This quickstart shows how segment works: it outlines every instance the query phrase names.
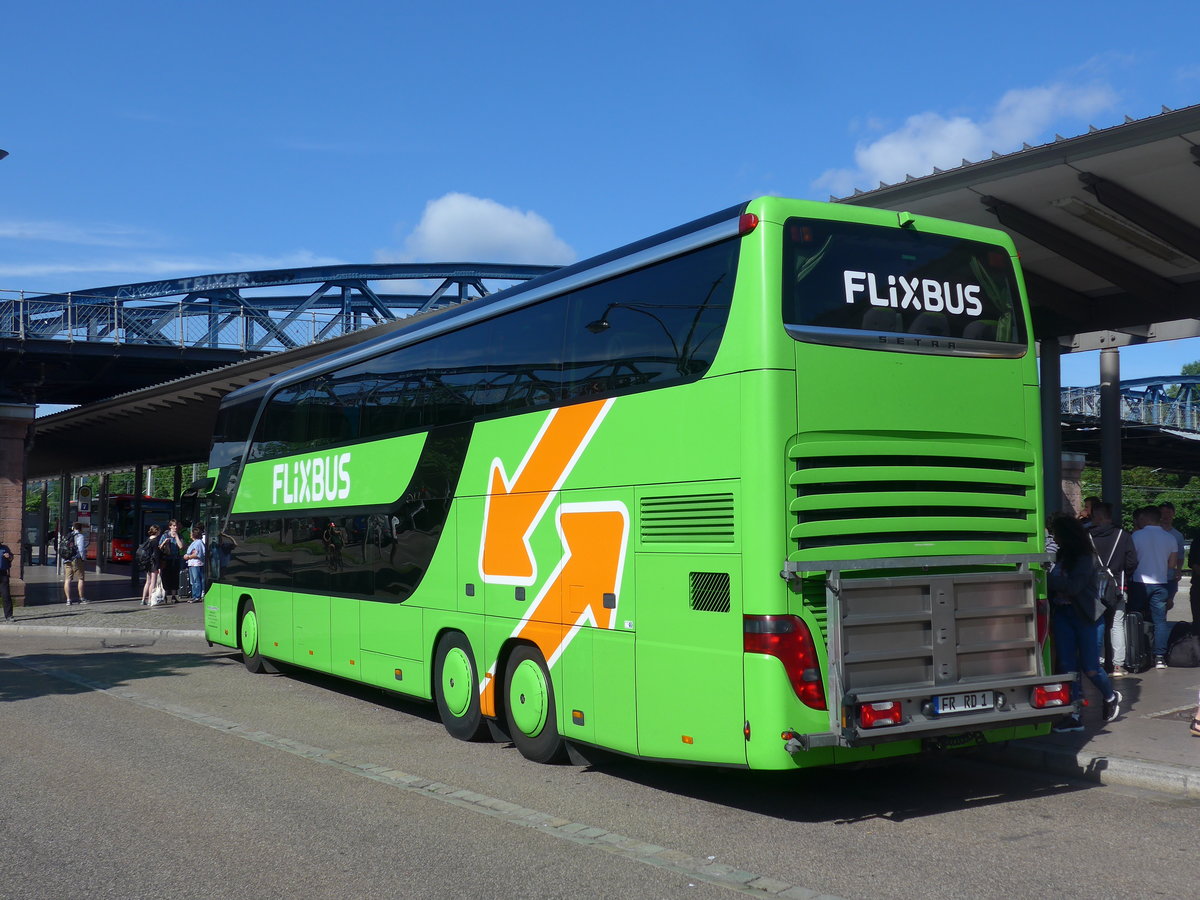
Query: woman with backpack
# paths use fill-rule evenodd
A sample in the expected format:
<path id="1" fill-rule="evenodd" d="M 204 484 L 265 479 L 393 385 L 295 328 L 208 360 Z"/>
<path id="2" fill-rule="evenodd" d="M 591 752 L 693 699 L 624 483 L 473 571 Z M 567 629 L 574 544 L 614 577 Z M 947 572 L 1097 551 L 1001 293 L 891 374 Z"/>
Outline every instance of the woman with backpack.
<path id="1" fill-rule="evenodd" d="M 148 536 L 146 540 L 139 548 L 136 554 L 137 562 L 146 574 L 141 605 L 146 606 L 152 605 L 151 599 L 159 583 L 160 576 L 159 538 L 160 530 L 157 525 L 151 524 L 148 529 Z"/>
<path id="2" fill-rule="evenodd" d="M 1054 640 L 1059 672 L 1077 674 L 1072 689 L 1074 700 L 1082 700 L 1083 693 L 1080 678 L 1085 675 L 1099 690 L 1103 699 L 1103 720 L 1112 721 L 1119 714 L 1122 695 L 1113 689 L 1109 676 L 1100 665 L 1097 623 L 1106 612 L 1097 592 L 1095 552 L 1084 526 L 1072 516 L 1060 514 L 1052 519 L 1051 528 L 1058 546 L 1057 557 L 1047 579 Z M 1072 714 L 1053 727 L 1055 732 L 1082 731 L 1083 726 L 1078 714 Z"/>

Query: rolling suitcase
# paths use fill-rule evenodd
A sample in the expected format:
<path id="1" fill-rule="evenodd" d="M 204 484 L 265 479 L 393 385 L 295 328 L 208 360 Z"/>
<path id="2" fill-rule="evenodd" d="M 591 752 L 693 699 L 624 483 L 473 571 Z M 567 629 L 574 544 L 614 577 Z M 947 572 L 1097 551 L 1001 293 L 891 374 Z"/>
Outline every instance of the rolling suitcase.
<path id="1" fill-rule="evenodd" d="M 1153 664 L 1152 646 L 1153 642 L 1153 624 L 1146 622 L 1142 613 L 1130 611 L 1125 614 L 1124 625 L 1126 641 L 1126 669 L 1136 674 L 1148 670 Z"/>

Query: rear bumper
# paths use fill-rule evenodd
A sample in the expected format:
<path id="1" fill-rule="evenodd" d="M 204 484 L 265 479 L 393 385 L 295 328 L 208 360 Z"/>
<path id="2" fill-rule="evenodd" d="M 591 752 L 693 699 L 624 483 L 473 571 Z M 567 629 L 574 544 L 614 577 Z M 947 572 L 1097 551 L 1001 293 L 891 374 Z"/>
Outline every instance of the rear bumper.
<path id="1" fill-rule="evenodd" d="M 1043 724 L 1078 710 L 1074 703 L 1040 708 L 1032 704 L 1035 687 L 1069 684 L 1076 676 L 1047 674 L 1038 634 L 1038 597 L 1031 565 L 1044 561 L 1043 555 L 1017 555 L 832 561 L 789 563 L 782 574 L 796 585 L 803 573 L 824 572 L 826 590 L 828 675 L 827 694 L 831 700 L 829 731 L 795 736 L 788 750 L 805 750 L 817 747 L 866 747 L 892 742 L 973 735 L 997 729 Z M 862 704 L 891 704 L 900 708 L 899 722 L 863 727 L 859 714 Z M 943 712 L 951 695 L 963 695 L 957 711 Z M 977 709 L 962 709 L 962 702 L 981 702 L 986 694 L 991 704 Z"/>

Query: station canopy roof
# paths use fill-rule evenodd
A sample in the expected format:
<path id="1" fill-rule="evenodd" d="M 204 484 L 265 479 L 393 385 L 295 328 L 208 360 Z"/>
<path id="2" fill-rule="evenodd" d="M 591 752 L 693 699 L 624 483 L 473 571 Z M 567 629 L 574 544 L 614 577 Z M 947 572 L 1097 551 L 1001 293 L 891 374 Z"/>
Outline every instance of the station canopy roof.
<path id="1" fill-rule="evenodd" d="M 845 202 L 1002 228 L 1014 237 L 1024 270 L 1038 340 L 1058 339 L 1065 350 L 1087 350 L 1200 335 L 1200 124 L 1200 106 L 1190 106 L 1090 132 L 979 161 L 963 160 L 961 166 L 841 198 Z"/>
<path id="2" fill-rule="evenodd" d="M 68 473 L 85 473 L 128 468 L 139 462 L 149 465 L 180 465 L 206 461 L 220 400 L 227 393 L 409 323 L 409 317 L 292 350 L 276 353 L 77 407 L 35 420 L 26 477 L 33 480 Z"/>
<path id="3" fill-rule="evenodd" d="M 1033 313 L 1035 337 L 1073 351 L 1200 336 L 1200 106 L 1192 106 L 1069 137 L 963 165 L 839 199 L 846 202 L 1003 228 L 1014 236 L 1023 264 Z M 363 332 L 119 396 L 37 420 L 28 478 L 129 466 L 134 462 L 176 464 L 199 461 L 207 454 L 216 408 L 224 393 L 404 323 L 400 321 Z"/>

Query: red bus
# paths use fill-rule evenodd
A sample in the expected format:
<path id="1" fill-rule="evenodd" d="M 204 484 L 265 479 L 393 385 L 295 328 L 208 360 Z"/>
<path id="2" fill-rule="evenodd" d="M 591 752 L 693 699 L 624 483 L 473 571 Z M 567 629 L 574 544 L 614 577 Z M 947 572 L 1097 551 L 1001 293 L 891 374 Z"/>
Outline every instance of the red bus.
<path id="1" fill-rule="evenodd" d="M 108 561 L 131 564 L 134 552 L 144 538 L 150 525 L 157 524 L 162 530 L 172 515 L 173 504 L 171 500 L 146 496 L 142 497 L 141 522 L 136 524 L 134 518 L 136 496 L 131 494 L 109 495 L 106 534 L 101 536 L 94 524 L 89 535 L 87 558 L 92 561 L 96 558 L 98 542 L 106 536 L 109 542 Z M 70 516 L 65 528 L 77 520 L 77 503 L 73 499 L 70 503 Z M 93 508 L 98 511 L 99 501 L 93 501 Z"/>

